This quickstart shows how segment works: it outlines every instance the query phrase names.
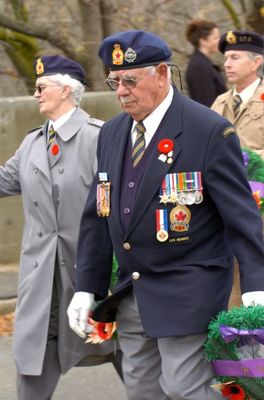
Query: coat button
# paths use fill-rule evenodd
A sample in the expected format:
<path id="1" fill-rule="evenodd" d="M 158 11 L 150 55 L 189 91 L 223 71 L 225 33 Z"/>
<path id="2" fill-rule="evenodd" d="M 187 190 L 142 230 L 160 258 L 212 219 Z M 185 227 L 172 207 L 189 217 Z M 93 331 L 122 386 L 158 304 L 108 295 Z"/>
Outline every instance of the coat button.
<path id="1" fill-rule="evenodd" d="M 34 268 L 37 268 L 38 266 L 38 262 L 36 260 L 34 263 Z"/>
<path id="2" fill-rule="evenodd" d="M 64 172 L 64 168 L 62 167 L 60 167 L 58 171 L 59 171 L 60 174 L 63 174 Z"/>
<path id="3" fill-rule="evenodd" d="M 140 274 L 137 272 L 133 272 L 132 275 L 132 279 L 134 280 L 138 280 L 140 278 Z"/>
<path id="4" fill-rule="evenodd" d="M 66 263 L 64 259 L 63 260 L 62 258 L 60 263 L 62 267 L 65 267 Z"/>
<path id="5" fill-rule="evenodd" d="M 40 233 L 39 231 L 37 235 L 40 237 L 44 236 L 43 235 L 43 234 L 40 230 Z"/>
<path id="6" fill-rule="evenodd" d="M 33 204 L 37 207 L 38 206 L 38 202 L 35 200 L 33 200 Z"/>
<path id="7" fill-rule="evenodd" d="M 36 174 L 37 172 L 38 174 L 38 168 L 34 168 L 33 172 Z"/>
<path id="8" fill-rule="evenodd" d="M 130 250 L 131 249 L 131 245 L 127 242 L 123 243 L 123 248 L 126 250 Z"/>

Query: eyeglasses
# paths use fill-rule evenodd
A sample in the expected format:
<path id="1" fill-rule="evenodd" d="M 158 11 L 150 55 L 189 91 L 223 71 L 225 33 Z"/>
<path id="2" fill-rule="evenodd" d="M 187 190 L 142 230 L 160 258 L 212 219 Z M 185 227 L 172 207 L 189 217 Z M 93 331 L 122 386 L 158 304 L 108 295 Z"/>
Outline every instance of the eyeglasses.
<path id="1" fill-rule="evenodd" d="M 40 85 L 36 85 L 35 88 L 35 93 L 36 91 L 39 95 L 40 94 L 48 87 L 62 86 L 58 84 L 50 85 L 38 84 Z"/>
<path id="2" fill-rule="evenodd" d="M 121 82 L 124 87 L 128 89 L 132 89 L 136 87 L 138 83 L 147 72 L 154 68 L 152 65 L 151 67 L 146 69 L 142 74 L 134 78 L 135 77 L 125 76 L 120 78 L 119 80 L 108 77 L 105 82 L 108 84 L 111 89 L 116 90 L 117 90 Z"/>

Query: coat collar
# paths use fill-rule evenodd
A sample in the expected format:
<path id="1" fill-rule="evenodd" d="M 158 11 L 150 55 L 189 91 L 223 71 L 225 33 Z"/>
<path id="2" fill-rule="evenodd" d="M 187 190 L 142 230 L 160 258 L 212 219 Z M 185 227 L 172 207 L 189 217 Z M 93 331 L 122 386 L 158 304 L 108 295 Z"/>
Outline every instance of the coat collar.
<path id="1" fill-rule="evenodd" d="M 70 140 L 73 136 L 75 136 L 81 127 L 84 121 L 85 118 L 86 120 L 89 116 L 86 112 L 81 109 L 77 107 L 77 108 L 68 120 L 59 128 L 56 131 L 61 139 L 65 142 Z"/>

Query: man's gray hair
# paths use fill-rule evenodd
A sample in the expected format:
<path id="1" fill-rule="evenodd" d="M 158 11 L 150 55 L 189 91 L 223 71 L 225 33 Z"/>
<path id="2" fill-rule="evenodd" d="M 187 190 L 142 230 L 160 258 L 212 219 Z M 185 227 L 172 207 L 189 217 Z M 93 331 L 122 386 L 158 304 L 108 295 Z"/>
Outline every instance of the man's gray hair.
<path id="1" fill-rule="evenodd" d="M 79 81 L 78 80 L 71 77 L 70 75 L 66 74 L 55 74 L 47 77 L 52 81 L 57 83 L 62 86 L 67 86 L 71 87 L 72 91 L 71 92 L 72 99 L 75 105 L 78 106 L 80 105 L 81 99 L 85 89 L 84 85 Z"/>
<path id="2" fill-rule="evenodd" d="M 257 71 L 257 75 L 260 77 L 263 77 L 264 73 L 264 56 L 260 54 L 253 52 L 247 52 L 250 59 L 254 60 L 255 58 L 260 57 L 262 58 L 262 62 Z"/>

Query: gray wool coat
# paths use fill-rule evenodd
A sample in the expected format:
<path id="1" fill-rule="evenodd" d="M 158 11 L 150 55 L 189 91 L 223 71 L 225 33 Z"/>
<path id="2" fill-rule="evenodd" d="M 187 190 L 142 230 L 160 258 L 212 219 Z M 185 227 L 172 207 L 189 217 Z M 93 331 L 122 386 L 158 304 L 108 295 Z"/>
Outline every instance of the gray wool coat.
<path id="1" fill-rule="evenodd" d="M 59 291 L 59 316 L 58 351 L 61 368 L 63 374 L 86 356 L 103 355 L 113 351 L 114 344 L 111 340 L 100 345 L 86 344 L 69 328 L 66 311 L 74 292 L 74 269 L 80 218 L 97 167 L 96 154 L 97 140 L 102 121 L 91 118 L 82 109 L 77 108 L 69 120 L 57 130 L 58 135 L 57 140 L 60 150 L 60 156 L 51 170 L 49 166 L 47 154 L 46 132 L 47 124 L 30 132 L 25 138 L 13 157 L 8 160 L 5 165 L 0 167 L 0 197 L 22 194 L 25 222 L 22 241 L 19 271 L 18 296 L 14 328 L 13 351 L 18 374 L 41 375 L 47 340 L 55 266 L 56 260 L 61 283 Z"/>

